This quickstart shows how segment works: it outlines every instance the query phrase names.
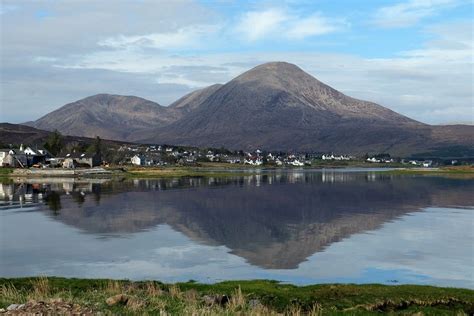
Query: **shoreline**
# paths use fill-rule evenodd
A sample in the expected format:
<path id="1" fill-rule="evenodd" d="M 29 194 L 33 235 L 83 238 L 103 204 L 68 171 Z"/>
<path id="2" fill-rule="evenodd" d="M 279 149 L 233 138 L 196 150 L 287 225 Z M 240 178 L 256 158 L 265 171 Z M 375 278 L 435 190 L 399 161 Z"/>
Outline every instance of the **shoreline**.
<path id="1" fill-rule="evenodd" d="M 99 167 L 84 169 L 26 169 L 0 168 L 0 178 L 70 178 L 89 178 L 118 179 L 122 178 L 126 179 L 130 178 L 134 179 L 141 178 L 168 178 L 191 177 L 213 177 L 244 176 L 253 175 L 260 172 L 311 170 L 337 169 L 339 170 L 355 168 L 381 174 L 392 175 L 410 175 L 461 176 L 465 178 L 474 178 L 474 166 L 464 166 L 432 168 L 406 167 L 387 165 L 361 165 L 357 164 L 349 165 L 343 165 L 331 164 L 300 167 L 289 167 L 261 166 L 257 167 L 244 165 L 231 165 L 223 163 L 214 163 L 195 166 L 139 167 L 117 167 L 105 168 Z"/>
<path id="2" fill-rule="evenodd" d="M 236 315 L 234 314 L 274 315 L 278 313 L 319 315 L 364 314 L 376 314 L 382 312 L 392 312 L 396 314 L 413 314 L 419 312 L 433 314 L 457 315 L 470 314 L 474 311 L 474 290 L 470 289 L 415 285 L 347 284 L 318 284 L 303 286 L 284 284 L 269 280 L 235 281 L 228 281 L 212 284 L 203 284 L 192 281 L 180 283 L 169 284 L 156 281 L 137 281 L 102 279 L 90 279 L 47 277 L 32 277 L 28 278 L 0 278 L 0 307 L 4 312 L 15 303 L 17 310 L 11 312 L 31 312 L 46 306 L 50 312 L 72 312 L 117 314 L 191 314 Z M 76 310 L 60 310 L 67 307 Z"/>

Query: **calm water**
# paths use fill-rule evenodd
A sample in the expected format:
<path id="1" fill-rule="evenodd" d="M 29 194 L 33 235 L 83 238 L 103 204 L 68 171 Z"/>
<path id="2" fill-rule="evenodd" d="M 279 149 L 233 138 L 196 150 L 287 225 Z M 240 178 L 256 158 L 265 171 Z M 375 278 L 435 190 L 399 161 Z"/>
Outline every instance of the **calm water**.
<path id="1" fill-rule="evenodd" d="M 43 275 L 183 281 L 191 279 L 208 282 L 230 279 L 274 279 L 297 284 L 329 282 L 382 283 L 415 283 L 474 288 L 474 180 L 416 176 L 392 176 L 368 172 L 327 170 L 323 171 L 283 171 L 228 178 L 195 178 L 160 180 L 106 181 L 39 180 L 0 186 L 0 277 Z"/>

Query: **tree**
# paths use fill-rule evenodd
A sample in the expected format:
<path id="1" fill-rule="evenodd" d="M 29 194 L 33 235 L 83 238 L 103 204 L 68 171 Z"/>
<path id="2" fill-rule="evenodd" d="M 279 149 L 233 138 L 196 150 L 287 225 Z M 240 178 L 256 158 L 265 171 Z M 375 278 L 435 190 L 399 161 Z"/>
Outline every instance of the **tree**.
<path id="1" fill-rule="evenodd" d="M 89 147 L 87 150 L 88 152 L 93 153 L 97 155 L 101 155 L 103 150 L 102 149 L 102 141 L 100 137 L 98 136 L 97 135 L 94 141 Z"/>
<path id="2" fill-rule="evenodd" d="M 47 142 L 44 145 L 45 149 L 47 149 L 51 154 L 55 156 L 58 155 L 63 147 L 62 135 L 61 134 L 58 130 L 55 130 L 48 138 Z"/>

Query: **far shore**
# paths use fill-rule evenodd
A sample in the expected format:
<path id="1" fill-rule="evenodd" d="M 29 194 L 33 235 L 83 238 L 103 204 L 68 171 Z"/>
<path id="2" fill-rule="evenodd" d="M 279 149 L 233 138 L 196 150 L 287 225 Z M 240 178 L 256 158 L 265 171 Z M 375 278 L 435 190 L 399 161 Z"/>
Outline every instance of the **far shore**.
<path id="1" fill-rule="evenodd" d="M 54 277 L 35 277 L 31 278 L 0 278 L 0 312 L 10 314 L 80 314 L 91 315 L 99 313 L 107 315 L 117 314 L 140 315 L 147 314 L 170 315 L 367 315 L 385 313 L 409 315 L 471 315 L 474 310 L 474 290 L 468 289 L 416 285 L 344 284 L 320 284 L 305 286 L 298 286 L 267 280 L 229 281 L 213 284 L 203 284 L 192 281 L 182 283 L 168 284 L 156 281 L 139 281 L 96 279 L 70 279 Z"/>
<path id="2" fill-rule="evenodd" d="M 0 178 L 104 178 L 165 178 L 188 177 L 219 177 L 251 175 L 261 172 L 266 172 L 280 170 L 310 170 L 355 168 L 368 169 L 380 168 L 385 170 L 377 170 L 373 172 L 391 175 L 416 175 L 451 176 L 461 176 L 465 178 L 470 178 L 474 177 L 474 166 L 472 165 L 425 168 L 415 167 L 397 164 L 374 164 L 364 163 L 342 164 L 314 164 L 310 166 L 296 167 L 256 166 L 222 163 L 202 163 L 197 165 L 185 166 L 167 166 L 153 167 L 120 166 L 85 168 L 70 169 L 54 168 L 43 168 L 45 169 L 33 168 L 26 169 L 18 168 L 0 168 Z"/>

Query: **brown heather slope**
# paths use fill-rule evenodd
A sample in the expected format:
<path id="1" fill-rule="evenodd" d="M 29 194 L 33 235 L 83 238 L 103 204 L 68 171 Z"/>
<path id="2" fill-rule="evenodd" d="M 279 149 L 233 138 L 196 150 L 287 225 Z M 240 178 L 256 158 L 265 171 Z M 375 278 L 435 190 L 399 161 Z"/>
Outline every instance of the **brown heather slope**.
<path id="1" fill-rule="evenodd" d="M 0 123 L 0 145 L 6 146 L 11 144 L 16 145 L 23 144 L 31 146 L 43 146 L 53 132 L 37 129 L 26 125 L 6 123 Z M 71 143 L 81 143 L 87 145 L 91 144 L 96 140 L 93 138 L 82 137 L 76 136 L 63 136 L 63 144 L 67 145 Z M 118 142 L 109 140 L 102 140 L 106 145 L 119 144 Z"/>
<path id="2" fill-rule="evenodd" d="M 208 87 L 197 90 L 187 94 L 171 104 L 168 108 L 175 113 L 175 115 L 181 117 L 197 108 L 210 96 L 222 86 L 221 84 L 215 84 Z"/>

